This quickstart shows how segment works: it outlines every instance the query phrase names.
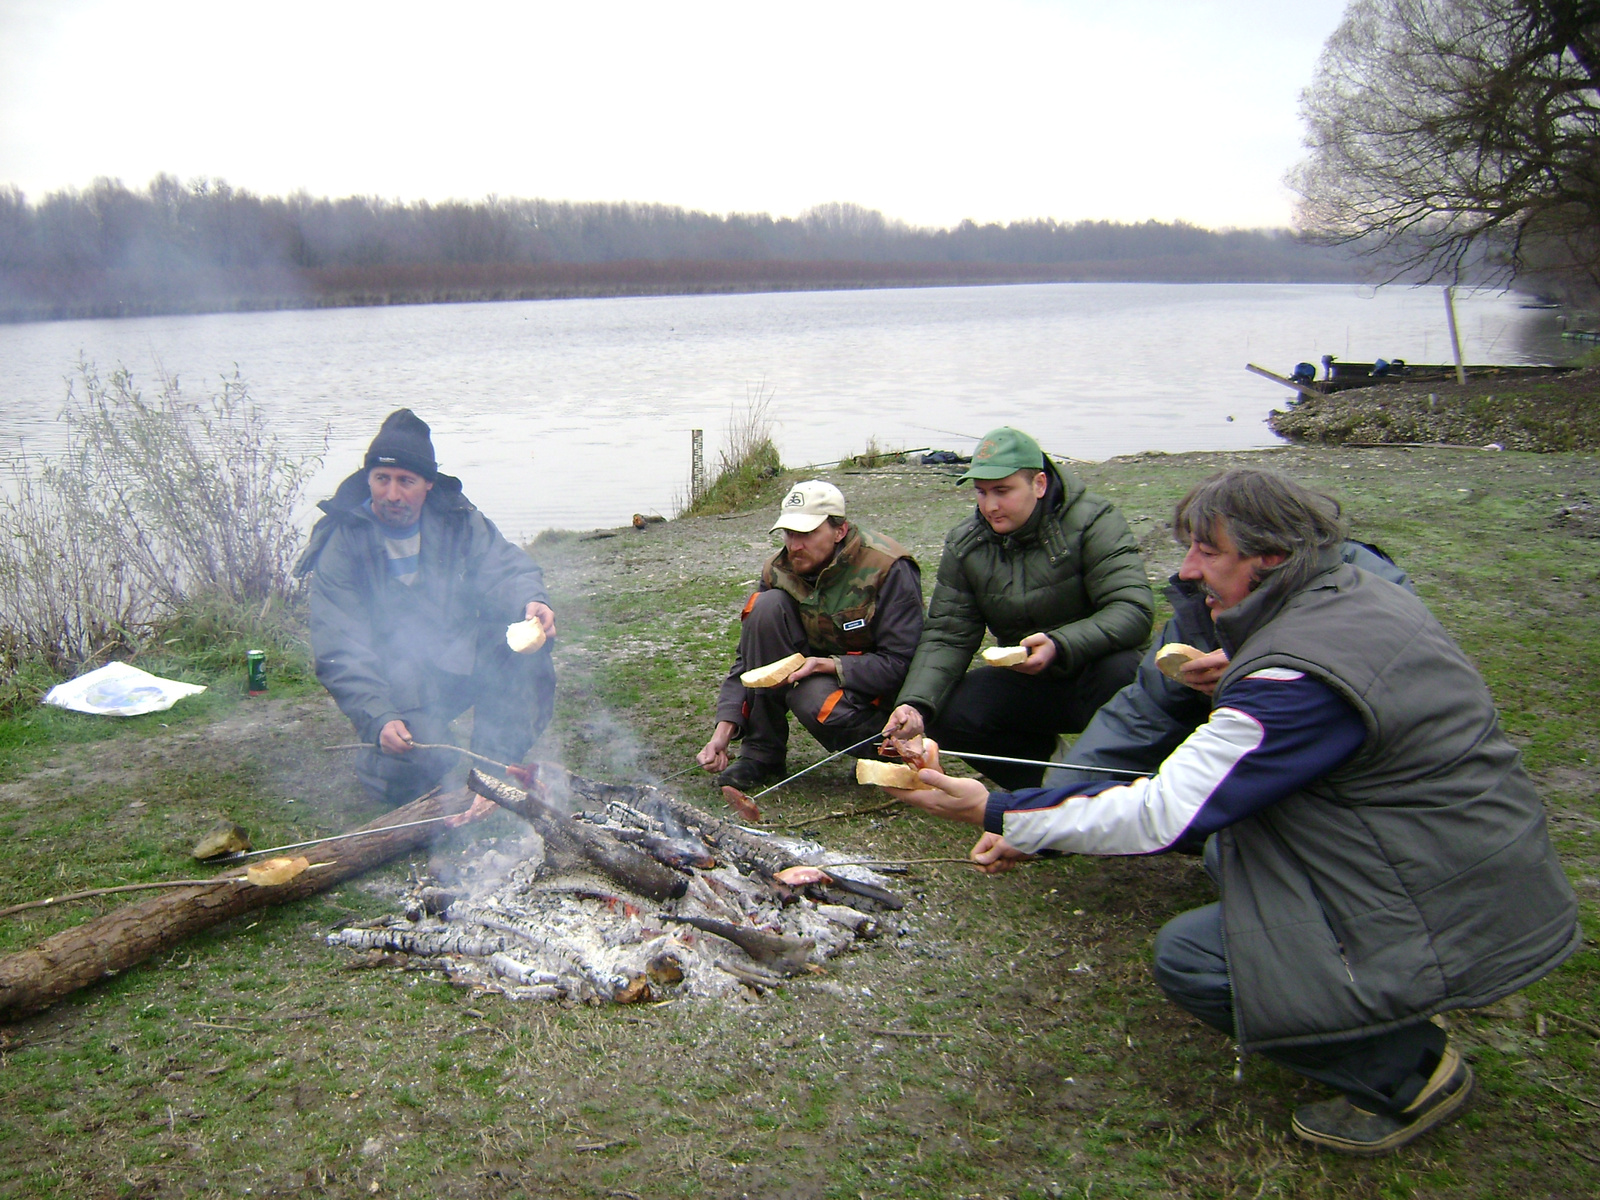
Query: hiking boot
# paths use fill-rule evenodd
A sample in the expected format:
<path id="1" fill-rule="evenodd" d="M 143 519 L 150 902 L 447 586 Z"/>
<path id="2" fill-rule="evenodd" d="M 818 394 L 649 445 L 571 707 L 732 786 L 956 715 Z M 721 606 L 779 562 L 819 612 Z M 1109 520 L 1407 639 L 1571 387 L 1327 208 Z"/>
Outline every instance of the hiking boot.
<path id="1" fill-rule="evenodd" d="M 1302 1139 L 1349 1154 L 1371 1156 L 1389 1153 L 1454 1116 L 1466 1104 L 1475 1083 L 1470 1066 L 1462 1060 L 1453 1046 L 1446 1046 L 1443 1056 L 1418 1097 L 1397 1116 L 1365 1111 L 1344 1097 L 1302 1106 L 1293 1114 L 1292 1131 Z"/>
<path id="2" fill-rule="evenodd" d="M 746 792 L 782 778 L 785 773 L 784 763 L 769 763 L 741 756 L 732 762 L 715 780 L 717 786 L 730 786 Z"/>

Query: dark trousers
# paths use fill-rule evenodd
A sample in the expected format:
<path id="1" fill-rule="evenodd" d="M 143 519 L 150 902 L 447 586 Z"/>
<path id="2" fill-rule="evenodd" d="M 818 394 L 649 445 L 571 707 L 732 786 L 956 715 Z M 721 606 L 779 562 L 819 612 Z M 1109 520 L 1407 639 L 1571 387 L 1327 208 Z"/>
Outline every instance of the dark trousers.
<path id="1" fill-rule="evenodd" d="M 467 677 L 434 670 L 420 673 L 420 704 L 399 710 L 415 742 L 438 745 L 452 743 L 450 723 L 470 707 L 474 714 L 470 749 L 499 762 L 518 764 L 551 720 L 556 682 L 549 645 L 530 655 L 516 654 L 502 638 L 485 635 L 478 646 L 474 672 Z M 368 793 L 389 804 L 404 804 L 437 786 L 464 757 L 451 751 L 417 750 L 393 756 L 375 747 L 358 756 L 357 776 Z"/>
<path id="2" fill-rule="evenodd" d="M 748 710 L 744 715 L 742 756 L 775 767 L 784 764 L 789 734 L 787 714 L 792 712 L 817 741 L 830 751 L 839 751 L 881 730 L 888 713 L 875 697 L 840 686 L 837 676 L 819 673 L 792 685 L 746 690 Z M 793 598 L 778 589 L 761 592 L 741 623 L 739 659 L 747 668 L 776 662 L 794 653 L 812 654 Z"/>
<path id="3" fill-rule="evenodd" d="M 1128 650 L 1106 655 L 1072 676 L 1027 675 L 1008 668 L 981 667 L 968 671 L 928 731 L 944 748 L 1047 761 L 1055 751 L 1058 734 L 1082 732 L 1096 711 L 1136 676 L 1140 658 L 1137 651 Z M 1005 790 L 1040 786 L 1046 768 L 976 761 L 972 765 Z"/>
<path id="4" fill-rule="evenodd" d="M 1442 1056 L 1447 1038 L 1444 1030 L 1427 1020 L 1381 1034 L 1319 1045 L 1264 1050 L 1263 1055 L 1300 1074 L 1337 1088 L 1361 1109 L 1397 1115 L 1420 1093 Z M 1231 986 L 1225 961 L 1221 904 L 1214 903 L 1173 918 L 1157 933 L 1153 966 L 1157 983 L 1173 1002 L 1231 1037 L 1235 1035 Z"/>

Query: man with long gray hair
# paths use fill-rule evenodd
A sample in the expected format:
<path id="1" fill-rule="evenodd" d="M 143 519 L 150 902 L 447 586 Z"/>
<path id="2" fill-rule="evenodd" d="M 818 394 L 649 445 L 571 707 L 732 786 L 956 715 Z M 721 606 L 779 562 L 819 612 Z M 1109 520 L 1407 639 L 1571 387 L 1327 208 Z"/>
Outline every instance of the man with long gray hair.
<path id="1" fill-rule="evenodd" d="M 1207 479 L 1177 505 L 1173 529 L 1189 545 L 1179 576 L 1200 586 L 1219 640 L 1211 716 L 1146 779 L 989 794 L 977 781 L 921 771 L 927 789 L 898 793 L 920 808 L 985 827 L 971 857 L 992 872 L 1044 851 L 1102 855 L 1151 854 L 1200 838 L 1222 900 L 1171 919 L 1155 939 L 1155 980 L 1175 1003 L 1236 1039 L 1242 1052 L 1258 1052 L 1343 1094 L 1296 1110 L 1291 1127 L 1300 1138 L 1344 1152 L 1371 1155 L 1395 1149 L 1459 1112 L 1471 1092 L 1474 1074 L 1432 1016 L 1451 1009 L 1482 1006 L 1525 986 L 1559 965 L 1580 943 L 1574 897 L 1548 839 L 1542 806 L 1476 669 L 1419 600 L 1401 587 L 1340 561 L 1345 526 L 1337 502 L 1269 471 L 1238 468 Z"/>

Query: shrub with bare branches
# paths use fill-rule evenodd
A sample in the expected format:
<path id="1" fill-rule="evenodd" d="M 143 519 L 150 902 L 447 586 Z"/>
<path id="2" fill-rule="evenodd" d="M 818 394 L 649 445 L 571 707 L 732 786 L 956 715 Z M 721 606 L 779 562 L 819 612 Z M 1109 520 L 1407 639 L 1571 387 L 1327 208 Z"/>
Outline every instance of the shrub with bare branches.
<path id="1" fill-rule="evenodd" d="M 237 373 L 224 379 L 220 391 L 199 404 L 184 399 L 176 377 L 163 377 L 158 396 L 146 399 L 125 367 L 102 378 L 92 364 L 83 362 L 62 416 L 68 430 L 66 451 L 42 463 L 11 463 L 11 479 L 0 492 L 0 517 L 11 535 L 0 543 L 0 665 L 7 680 L 31 660 L 63 672 L 136 644 L 142 634 L 186 605 L 211 598 L 243 605 L 298 598 L 301 585 L 290 572 L 302 539 L 293 517 L 319 456 L 296 456 L 273 434 Z"/>

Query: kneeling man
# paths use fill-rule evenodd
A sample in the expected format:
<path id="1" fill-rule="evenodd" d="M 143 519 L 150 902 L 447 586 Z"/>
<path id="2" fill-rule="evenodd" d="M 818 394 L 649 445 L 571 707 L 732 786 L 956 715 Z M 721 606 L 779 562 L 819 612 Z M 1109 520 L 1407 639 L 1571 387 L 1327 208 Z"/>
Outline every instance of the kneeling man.
<path id="1" fill-rule="evenodd" d="M 498 761 L 518 764 L 552 716 L 555 682 L 549 641 L 534 654 L 515 654 L 505 640 L 508 624 L 538 619 L 548 638 L 556 629 L 539 568 L 464 497 L 460 480 L 438 472 L 429 427 L 406 408 L 390 414 L 371 444 L 362 468 L 343 481 L 324 509 L 295 572 L 314 572 L 310 600 L 310 631 L 316 674 L 370 748 L 357 762 L 357 776 L 371 795 L 390 804 L 409 802 L 439 782 L 460 757 L 451 751 L 416 749 L 413 744 L 448 745 L 450 721 L 471 707 L 474 711 L 472 749 Z"/>
<path id="2" fill-rule="evenodd" d="M 1221 901 L 1177 916 L 1155 938 L 1155 980 L 1173 1001 L 1253 1050 L 1342 1093 L 1295 1110 L 1291 1129 L 1304 1140 L 1358 1155 L 1391 1151 L 1458 1112 L 1473 1087 L 1473 1073 L 1431 1015 L 1489 1004 L 1552 971 L 1580 945 L 1575 898 L 1549 841 L 1542 804 L 1475 668 L 1419 599 L 1398 585 L 1340 561 L 1343 526 L 1337 502 L 1268 471 L 1238 468 L 1205 481 L 1178 504 L 1173 529 L 1189 546 L 1179 576 L 1200 586 L 1225 657 L 1209 718 L 1146 779 L 990 794 L 978 782 L 922 771 L 928 790 L 899 793 L 911 803 L 985 828 L 971 857 L 991 871 L 1044 851 L 1102 855 L 1152 854 L 1200 837 Z"/>
<path id="3" fill-rule="evenodd" d="M 922 630 L 923 614 L 919 567 L 906 550 L 892 539 L 852 525 L 845 517 L 845 498 L 835 486 L 816 480 L 799 483 L 786 496 L 771 532 L 782 532 L 785 546 L 763 568 L 760 584 L 743 609 L 738 655 L 718 694 L 715 732 L 696 759 L 708 772 L 720 772 L 717 783 L 747 789 L 784 775 L 789 711 L 830 751 L 842 750 L 875 734 L 903 681 Z M 778 661 L 796 653 L 805 654 L 807 660 L 778 688 L 746 688 L 739 674 Z M 729 745 L 742 734 L 743 753 L 729 765 Z"/>

